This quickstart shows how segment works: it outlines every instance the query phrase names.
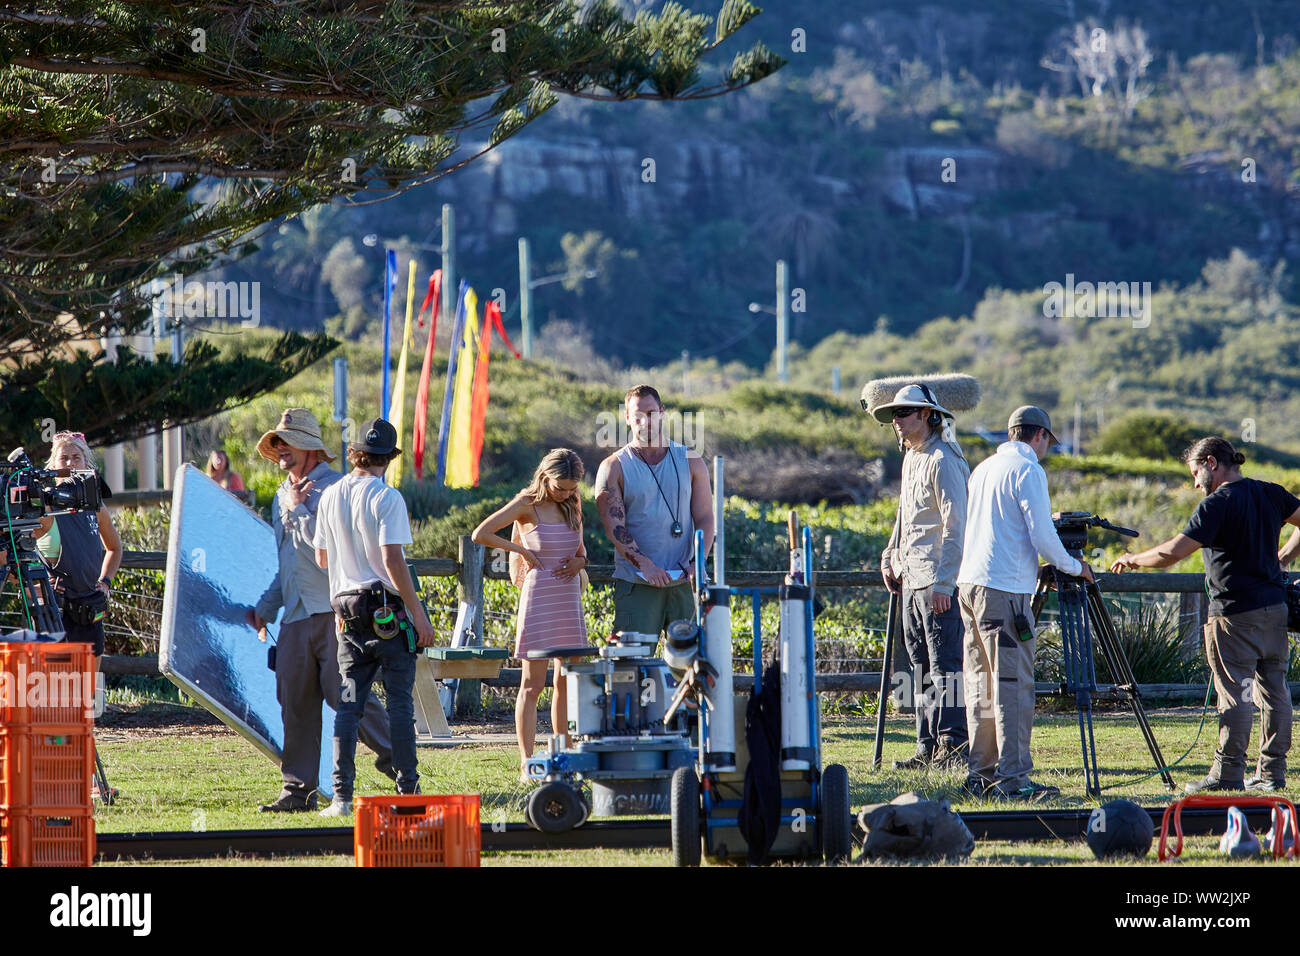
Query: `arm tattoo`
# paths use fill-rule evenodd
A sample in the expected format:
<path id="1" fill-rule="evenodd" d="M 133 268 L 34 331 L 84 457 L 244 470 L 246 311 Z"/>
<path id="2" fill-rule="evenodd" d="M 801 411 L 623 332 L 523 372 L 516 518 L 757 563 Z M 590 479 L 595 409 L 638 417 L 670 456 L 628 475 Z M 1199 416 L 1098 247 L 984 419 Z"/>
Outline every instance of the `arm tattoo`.
<path id="1" fill-rule="evenodd" d="M 610 517 L 615 520 L 622 521 L 625 517 L 625 513 L 622 508 L 618 503 L 611 503 L 611 504 L 608 510 Z"/>
<path id="2" fill-rule="evenodd" d="M 631 534 L 624 525 L 617 525 L 612 532 L 616 541 L 624 546 L 624 555 L 633 566 L 640 569 L 641 565 L 637 558 L 645 556 L 637 546 Z"/>

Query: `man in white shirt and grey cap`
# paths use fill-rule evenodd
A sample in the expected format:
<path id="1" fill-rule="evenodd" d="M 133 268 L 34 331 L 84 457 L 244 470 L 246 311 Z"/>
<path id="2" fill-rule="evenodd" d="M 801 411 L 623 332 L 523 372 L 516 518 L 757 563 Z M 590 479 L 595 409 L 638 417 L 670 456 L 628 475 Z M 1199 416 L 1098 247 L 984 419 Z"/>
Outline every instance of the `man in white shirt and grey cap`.
<path id="1" fill-rule="evenodd" d="M 964 686 L 970 741 L 970 770 L 964 789 L 972 795 L 1038 801 L 1059 795 L 1059 789 L 1032 781 L 1030 743 L 1034 712 L 1034 661 L 1036 640 L 1030 605 L 1038 577 L 1038 555 L 1065 574 L 1093 580 L 1090 567 L 1067 553 L 1053 524 L 1046 475 L 1040 464 L 1056 441 L 1047 412 L 1034 406 L 1021 406 L 1010 415 L 1007 441 L 972 472 L 969 484 L 963 556 L 958 576 L 960 606 L 966 626 L 964 648 Z"/>
<path id="2" fill-rule="evenodd" d="M 897 391 L 893 401 L 873 408 L 872 415 L 883 424 L 892 423 L 901 446 L 905 447 L 898 511 L 890 543 L 882 555 L 882 576 L 891 594 L 901 592 L 901 618 L 904 643 L 912 668 L 911 696 L 915 705 L 917 734 L 916 753 L 909 759 L 895 762 L 895 769 L 965 766 L 968 760 L 967 721 L 961 691 L 963 664 L 963 629 L 956 594 L 967 502 L 968 464 L 949 427 L 954 415 L 940 404 L 931 389 L 923 384 L 910 384 Z"/>

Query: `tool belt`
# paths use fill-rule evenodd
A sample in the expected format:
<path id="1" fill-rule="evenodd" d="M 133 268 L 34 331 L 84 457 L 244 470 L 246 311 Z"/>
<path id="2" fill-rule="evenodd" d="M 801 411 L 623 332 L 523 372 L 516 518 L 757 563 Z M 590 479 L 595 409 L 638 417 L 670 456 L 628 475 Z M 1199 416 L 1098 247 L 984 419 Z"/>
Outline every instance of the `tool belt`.
<path id="1" fill-rule="evenodd" d="M 374 637 L 385 640 L 396 637 L 405 632 L 414 632 L 400 597 L 387 590 L 381 583 L 377 582 L 368 587 L 342 592 L 332 598 L 331 605 L 342 624 L 345 632 L 360 637 Z"/>
<path id="2" fill-rule="evenodd" d="M 108 598 L 100 592 L 92 596 L 81 599 L 73 599 L 65 595 L 62 599 L 62 612 L 68 623 L 78 627 L 89 627 L 103 620 L 108 606 Z"/>

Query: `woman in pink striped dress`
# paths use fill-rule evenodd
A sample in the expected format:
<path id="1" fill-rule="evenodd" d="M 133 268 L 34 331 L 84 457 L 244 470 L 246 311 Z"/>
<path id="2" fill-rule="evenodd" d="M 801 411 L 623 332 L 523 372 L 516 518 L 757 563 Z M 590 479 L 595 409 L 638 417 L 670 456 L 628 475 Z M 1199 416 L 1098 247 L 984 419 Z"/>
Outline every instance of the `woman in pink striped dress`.
<path id="1" fill-rule="evenodd" d="M 517 623 L 515 655 L 521 662 L 523 673 L 515 711 L 517 737 L 521 753 L 521 780 L 528 781 L 522 765 L 533 752 L 536 733 L 537 702 L 545 683 L 549 659 L 527 659 L 529 651 L 577 647 L 588 644 L 582 609 L 580 572 L 586 565 L 579 482 L 586 471 L 579 456 L 569 448 L 553 449 L 539 465 L 530 484 L 506 506 L 486 518 L 473 533 L 474 542 L 519 554 L 524 564 Z M 553 731 L 566 743 L 567 695 L 557 657 L 555 684 L 551 709 Z M 521 541 L 514 542 L 497 534 L 513 521 L 519 525 Z"/>

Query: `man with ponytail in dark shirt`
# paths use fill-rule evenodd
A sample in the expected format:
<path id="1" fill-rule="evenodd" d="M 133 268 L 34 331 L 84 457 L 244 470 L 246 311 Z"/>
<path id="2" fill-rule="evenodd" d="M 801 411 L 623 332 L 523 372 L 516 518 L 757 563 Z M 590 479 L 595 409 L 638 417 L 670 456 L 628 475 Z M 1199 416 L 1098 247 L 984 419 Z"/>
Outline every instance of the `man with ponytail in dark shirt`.
<path id="1" fill-rule="evenodd" d="M 1136 567 L 1162 568 L 1172 566 L 1202 547 L 1210 602 L 1204 643 L 1218 698 L 1219 742 L 1208 777 L 1186 786 L 1187 792 L 1236 790 L 1275 791 L 1285 787 L 1286 761 L 1292 734 L 1292 706 L 1286 678 L 1288 654 L 1285 575 L 1281 567 L 1300 551 L 1300 538 L 1295 535 L 1279 553 L 1278 542 L 1282 524 L 1300 525 L 1300 500 L 1278 484 L 1243 477 L 1239 469 L 1246 459 L 1223 438 L 1209 437 L 1197 441 L 1183 456 L 1196 486 L 1205 496 L 1182 532 L 1166 542 L 1135 555 L 1123 555 L 1112 564 L 1113 573 Z M 1253 720 L 1252 699 L 1260 707 L 1262 724 L 1257 775 L 1245 780 L 1245 762 Z"/>

